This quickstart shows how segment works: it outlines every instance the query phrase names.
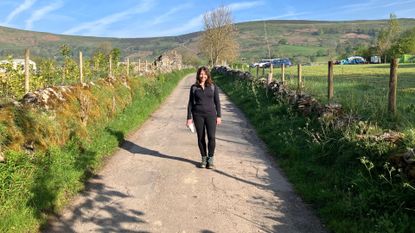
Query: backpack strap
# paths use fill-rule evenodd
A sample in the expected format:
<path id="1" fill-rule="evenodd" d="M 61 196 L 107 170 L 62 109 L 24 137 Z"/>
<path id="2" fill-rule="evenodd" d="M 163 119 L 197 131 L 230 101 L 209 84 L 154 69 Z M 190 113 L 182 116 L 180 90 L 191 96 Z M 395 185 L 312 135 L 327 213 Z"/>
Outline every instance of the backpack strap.
<path id="1" fill-rule="evenodd" d="M 193 105 L 194 105 L 196 104 L 195 99 L 195 94 L 197 87 L 196 85 L 192 85 L 191 90 L 192 88 L 193 101 Z M 215 85 L 213 84 L 211 84 L 210 87 L 213 93 L 215 90 Z"/>
<path id="2" fill-rule="evenodd" d="M 193 101 L 193 105 L 195 105 L 196 104 L 195 99 L 195 93 L 197 88 L 196 85 L 192 85 L 191 90 L 192 88 Z"/>

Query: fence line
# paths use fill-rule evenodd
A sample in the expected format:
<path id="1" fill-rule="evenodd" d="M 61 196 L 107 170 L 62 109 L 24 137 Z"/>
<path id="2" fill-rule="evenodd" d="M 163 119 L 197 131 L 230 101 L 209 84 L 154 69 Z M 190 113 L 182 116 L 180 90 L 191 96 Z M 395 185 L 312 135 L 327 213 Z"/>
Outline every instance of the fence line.
<path id="1" fill-rule="evenodd" d="M 118 76 L 120 75 L 130 77 L 130 68 L 132 73 L 140 75 L 151 74 L 155 74 L 163 71 L 161 67 L 145 60 L 138 59 L 138 62 L 131 62 L 128 57 L 125 62 L 119 62 L 114 67 L 112 56 L 110 55 L 107 61 L 98 60 L 91 64 L 90 62 L 86 63 L 85 62 L 82 51 L 79 51 L 79 63 L 72 58 L 66 57 L 62 66 L 57 65 L 53 61 L 48 65 L 40 72 L 47 72 L 40 75 L 31 74 L 30 48 L 24 50 L 24 66 L 23 73 L 13 67 L 13 61 L 3 64 L 4 68 L 0 69 L 0 83 L 1 87 L 0 92 L 0 98 L 6 97 L 19 98 L 35 89 L 43 88 L 49 85 L 54 85 L 58 83 L 63 84 L 78 83 L 86 83 L 85 76 L 91 81 L 100 78 Z M 169 69 L 180 69 L 181 66 L 174 65 Z M 40 68 L 38 63 L 36 68 Z M 42 78 L 38 80 L 32 78 Z"/>
<path id="2" fill-rule="evenodd" d="M 392 59 L 390 65 L 390 69 L 388 95 L 388 112 L 393 115 L 395 115 L 397 111 L 397 93 L 398 71 L 398 59 Z M 328 103 L 331 103 L 334 97 L 334 61 L 328 61 L 327 86 L 327 95 Z M 301 94 L 304 89 L 305 85 L 302 68 L 302 64 L 298 64 L 297 69 L 297 93 Z M 272 65 L 271 64 L 268 75 L 269 76 L 265 77 L 265 68 L 261 67 L 263 69 L 262 76 L 259 76 L 259 70 L 260 68 L 256 65 L 256 75 L 253 77 L 260 78 L 266 78 L 266 82 L 269 84 L 272 80 L 274 73 Z M 281 83 L 285 85 L 286 83 L 286 71 L 285 66 L 283 63 L 280 68 L 281 79 Z M 251 73 L 251 68 L 250 66 L 248 72 Z"/>

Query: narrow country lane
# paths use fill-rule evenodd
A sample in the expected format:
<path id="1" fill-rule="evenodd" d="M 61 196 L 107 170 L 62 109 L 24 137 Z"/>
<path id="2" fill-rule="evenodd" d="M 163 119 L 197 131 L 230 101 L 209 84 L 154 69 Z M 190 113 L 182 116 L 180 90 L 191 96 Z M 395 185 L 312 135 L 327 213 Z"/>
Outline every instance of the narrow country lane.
<path id="1" fill-rule="evenodd" d="M 195 136 L 185 126 L 188 96 L 190 86 L 194 81 L 195 73 L 183 79 L 173 93 L 140 129 L 130 135 L 100 173 L 88 182 L 87 189 L 74 200 L 71 206 L 66 209 L 59 218 L 52 220 L 45 232 L 142 232 L 191 233 L 276 232 L 280 233 L 291 232 L 327 232 L 317 218 L 293 191 L 292 187 L 281 174 L 273 159 L 267 153 L 265 147 L 240 111 L 228 99 L 222 92 L 220 96 L 222 104 L 222 123 L 217 130 L 216 170 L 201 169 L 197 167 L 200 159 Z"/>

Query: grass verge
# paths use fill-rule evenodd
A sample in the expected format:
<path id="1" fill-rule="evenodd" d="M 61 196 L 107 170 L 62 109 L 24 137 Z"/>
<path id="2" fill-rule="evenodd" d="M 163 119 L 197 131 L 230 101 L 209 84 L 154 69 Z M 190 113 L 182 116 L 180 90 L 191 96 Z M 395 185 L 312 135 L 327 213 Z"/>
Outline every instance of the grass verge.
<path id="1" fill-rule="evenodd" d="M 415 193 L 414 184 L 409 182 L 398 169 L 392 167 L 388 160 L 390 154 L 406 147 L 413 147 L 415 143 L 414 133 L 407 132 L 404 142 L 400 145 L 369 139 L 362 140 L 355 136 L 363 131 L 369 133 L 378 129 L 366 121 L 350 125 L 341 130 L 337 130 L 317 119 L 301 117 L 283 100 L 268 96 L 267 91 L 259 84 L 250 81 L 217 75 L 214 80 L 223 89 L 235 104 L 241 108 L 271 152 L 278 158 L 279 163 L 296 190 L 306 202 L 313 204 L 326 226 L 333 232 L 415 232 Z"/>
<path id="2" fill-rule="evenodd" d="M 84 182 L 102 166 L 104 160 L 115 151 L 126 134 L 139 127 L 165 99 L 177 85 L 182 78 L 194 70 L 185 70 L 151 78 L 145 78 L 141 77 L 128 80 L 128 87 L 120 82 L 96 84 L 88 90 L 82 89 L 75 89 L 71 94 L 66 96 L 68 103 L 61 104 L 52 110 L 34 107 L 10 107 L 6 109 L 1 109 L 0 120 L 0 141 L 6 161 L 0 164 L 0 232 L 38 232 L 41 226 L 46 223 L 47 215 L 59 212 L 68 203 L 71 198 L 84 188 Z M 22 144 L 33 143 L 34 150 L 23 149 Z"/>

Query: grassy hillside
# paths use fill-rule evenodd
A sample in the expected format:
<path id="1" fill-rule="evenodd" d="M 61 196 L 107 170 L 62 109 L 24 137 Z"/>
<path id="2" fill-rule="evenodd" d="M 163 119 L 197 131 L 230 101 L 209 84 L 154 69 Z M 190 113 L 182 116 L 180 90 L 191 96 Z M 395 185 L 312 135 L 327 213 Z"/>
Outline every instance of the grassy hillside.
<path id="1" fill-rule="evenodd" d="M 82 50 L 86 56 L 89 56 L 98 48 L 106 50 L 113 48 L 120 48 L 122 52 L 123 57 L 129 56 L 131 58 L 153 58 L 164 52 L 178 47 L 182 44 L 186 44 L 190 43 L 197 37 L 198 33 L 187 34 L 182 36 L 149 38 L 113 38 L 95 37 L 71 36 L 21 30 L 3 27 L 0 27 L 0 58 L 9 55 L 18 56 L 22 56 L 24 48 L 30 48 L 32 55 L 36 56 L 59 59 L 60 57 L 59 47 L 63 44 L 67 44 L 74 51 Z"/>
<path id="2" fill-rule="evenodd" d="M 252 61 L 269 56 L 281 56 L 311 59 L 312 55 L 317 59 L 341 52 L 335 47 L 355 47 L 359 45 L 367 46 L 373 44 L 380 29 L 387 25 L 387 20 L 353 21 L 338 21 L 334 22 L 324 21 L 303 21 L 271 20 L 240 23 L 236 24 L 239 31 L 238 39 L 241 49 L 241 60 Z M 189 54 L 197 55 L 197 42 L 201 32 L 197 32 L 179 36 L 169 37 L 143 38 L 132 38 L 126 39 L 94 37 L 69 36 L 35 32 L 0 27 L 0 58 L 9 54 L 21 55 L 24 48 L 31 47 L 33 55 L 38 56 L 59 58 L 59 45 L 68 44 L 74 51 L 83 50 L 85 55 L 89 56 L 98 48 L 120 48 L 122 52 L 122 57 L 153 59 L 163 52 L 176 48 Z M 399 19 L 400 27 L 404 30 L 414 26 L 415 19 Z"/>

